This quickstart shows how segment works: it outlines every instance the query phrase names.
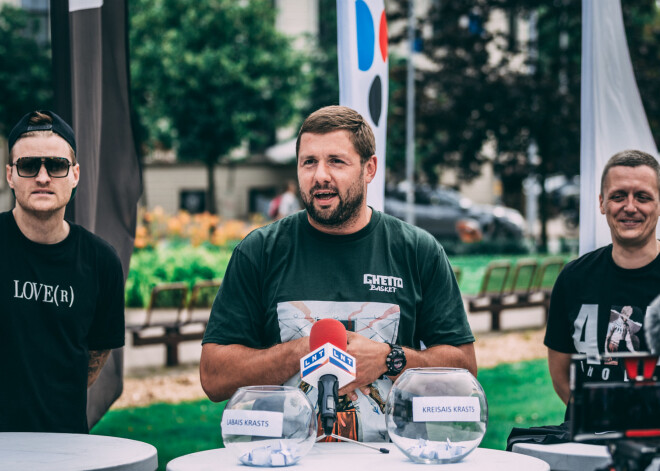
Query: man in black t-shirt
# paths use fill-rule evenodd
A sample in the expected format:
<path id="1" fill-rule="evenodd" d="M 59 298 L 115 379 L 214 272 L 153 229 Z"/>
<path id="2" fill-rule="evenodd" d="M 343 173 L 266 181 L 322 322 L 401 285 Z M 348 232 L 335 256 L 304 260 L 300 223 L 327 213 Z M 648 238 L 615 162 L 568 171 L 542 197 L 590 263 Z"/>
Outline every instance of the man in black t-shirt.
<path id="1" fill-rule="evenodd" d="M 205 335 L 200 367 L 202 384 L 208 396 L 215 401 L 227 399 L 241 386 L 290 384 L 300 386 L 315 404 L 316 385 L 300 384 L 300 358 L 309 353 L 309 333 L 314 322 L 324 318 L 334 318 L 343 323 L 348 331 L 348 353 L 356 357 L 357 373 L 355 381 L 339 390 L 337 434 L 357 440 L 386 441 L 384 406 L 392 380 L 407 367 L 446 366 L 466 368 L 476 375 L 476 363 L 472 336 L 456 281 L 443 249 L 428 233 L 369 207 L 366 202 L 367 187 L 376 173 L 375 139 L 371 128 L 357 112 L 346 107 L 332 106 L 318 110 L 306 119 L 297 137 L 297 170 L 300 193 L 305 209 L 251 233 L 235 249 L 213 307 Z"/>
<path id="2" fill-rule="evenodd" d="M 582 362 L 577 372 L 589 381 L 621 381 L 627 377 L 623 365 L 608 354 L 616 352 L 638 352 L 648 350 L 643 333 L 643 324 L 648 307 L 660 292 L 660 242 L 656 238 L 656 228 L 660 214 L 660 166 L 655 158 L 641 151 L 629 150 L 614 155 L 605 166 L 601 179 L 600 210 L 606 217 L 613 243 L 589 253 L 568 264 L 560 274 L 553 289 L 545 341 L 548 351 L 549 368 L 555 390 L 564 403 L 568 403 L 570 394 L 569 371 L 572 353 L 588 354 L 588 359 Z"/>
<path id="3" fill-rule="evenodd" d="M 111 350 L 124 345 L 124 305 L 122 268 L 117 254 L 110 245 L 81 227 L 64 219 L 65 207 L 73 196 L 79 179 L 75 137 L 69 125 L 52 111 L 35 111 L 24 116 L 12 130 L 8 137 L 9 163 L 6 167 L 7 182 L 15 197 L 14 210 L 0 214 L 0 245 L 5 249 L 0 274 L 0 373 L 3 385 L 0 389 L 0 432 L 13 431 L 87 433 L 86 403 L 88 387 L 95 381 Z"/>

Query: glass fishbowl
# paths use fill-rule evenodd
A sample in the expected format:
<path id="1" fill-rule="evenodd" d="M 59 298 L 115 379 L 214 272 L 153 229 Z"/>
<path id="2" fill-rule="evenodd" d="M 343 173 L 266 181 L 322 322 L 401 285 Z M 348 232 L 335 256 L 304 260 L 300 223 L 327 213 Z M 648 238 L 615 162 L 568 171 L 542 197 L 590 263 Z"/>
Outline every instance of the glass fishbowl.
<path id="1" fill-rule="evenodd" d="M 479 446 L 486 432 L 488 413 L 488 408 L 484 390 L 474 376 L 467 369 L 451 368 L 412 368 L 405 371 L 393 384 L 386 403 L 386 424 L 390 439 L 408 458 L 417 463 L 434 464 L 453 463 L 462 459 Z"/>
<path id="2" fill-rule="evenodd" d="M 307 396 L 298 388 L 286 386 L 250 386 L 239 388 L 228 402 L 223 413 L 221 425 L 224 444 L 227 449 L 231 450 L 242 464 L 251 466 L 270 467 L 288 466 L 296 463 L 309 452 L 315 442 L 317 430 L 317 423 L 314 408 Z"/>

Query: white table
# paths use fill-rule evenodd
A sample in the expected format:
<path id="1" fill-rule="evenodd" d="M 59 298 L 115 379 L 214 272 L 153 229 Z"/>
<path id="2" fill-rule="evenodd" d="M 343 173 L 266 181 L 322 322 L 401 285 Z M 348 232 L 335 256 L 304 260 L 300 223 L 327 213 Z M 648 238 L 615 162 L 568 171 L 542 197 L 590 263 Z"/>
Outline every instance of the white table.
<path id="1" fill-rule="evenodd" d="M 371 443 L 379 447 L 386 447 L 391 451 L 387 455 L 358 445 L 347 443 L 316 443 L 308 455 L 304 456 L 292 469 L 321 471 L 354 470 L 400 471 L 405 470 L 423 471 L 432 468 L 412 462 L 392 443 Z M 441 465 L 442 471 L 467 470 L 509 471 L 514 470 L 537 471 L 549 471 L 549 466 L 541 460 L 520 454 L 482 448 L 478 448 L 458 463 Z M 236 470 L 245 471 L 252 468 L 240 464 L 235 456 L 229 450 L 222 448 L 185 455 L 169 462 L 166 471 L 199 471 Z"/>
<path id="2" fill-rule="evenodd" d="M 20 470 L 73 471 L 155 471 L 158 465 L 156 448 L 151 445 L 138 441 L 112 437 L 81 434 L 5 432 L 0 434 L 0 471 Z"/>
<path id="3" fill-rule="evenodd" d="M 553 471 L 592 471 L 604 467 L 611 462 L 611 456 L 606 446 L 570 442 L 570 443 L 553 444 L 543 445 L 539 444 L 523 443 L 514 444 L 512 448 L 513 452 L 538 458 L 548 463 Z"/>
<path id="4" fill-rule="evenodd" d="M 602 468 L 611 463 L 612 459 L 607 447 L 603 445 L 598 445 L 570 442 L 571 443 L 552 444 L 544 445 L 540 444 L 524 443 L 514 444 L 512 448 L 513 452 L 540 459 L 548 463 L 553 471 L 592 471 Z M 660 469 L 660 458 L 655 458 L 648 469 L 656 471 Z"/>

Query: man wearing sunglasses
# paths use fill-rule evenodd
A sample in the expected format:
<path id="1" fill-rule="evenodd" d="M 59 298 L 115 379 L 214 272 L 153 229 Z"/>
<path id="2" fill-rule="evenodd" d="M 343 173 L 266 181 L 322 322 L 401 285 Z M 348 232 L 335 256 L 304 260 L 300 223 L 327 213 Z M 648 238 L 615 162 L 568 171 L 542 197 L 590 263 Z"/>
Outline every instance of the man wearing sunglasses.
<path id="1" fill-rule="evenodd" d="M 80 176 L 74 133 L 70 126 L 52 111 L 36 111 L 24 115 L 8 136 L 9 161 L 6 167 L 7 182 L 15 197 L 15 209 L 0 214 L 0 243 L 5 249 L 0 271 L 0 370 L 4 387 L 0 389 L 0 432 L 19 431 L 88 433 L 86 412 L 87 389 L 96 379 L 111 350 L 124 345 L 124 311 L 123 274 L 120 261 L 112 246 L 80 226 L 65 220 L 65 207 L 74 195 Z"/>

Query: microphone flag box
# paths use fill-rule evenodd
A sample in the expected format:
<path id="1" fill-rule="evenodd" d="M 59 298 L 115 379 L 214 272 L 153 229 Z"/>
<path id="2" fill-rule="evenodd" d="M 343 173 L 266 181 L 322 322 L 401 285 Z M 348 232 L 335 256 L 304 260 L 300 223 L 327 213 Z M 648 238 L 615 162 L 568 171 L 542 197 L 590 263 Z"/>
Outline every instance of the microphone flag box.
<path id="1" fill-rule="evenodd" d="M 356 373 L 356 365 L 355 358 L 328 342 L 307 355 L 300 360 L 301 368 L 301 379 L 310 385 L 316 387 L 321 376 L 328 374 L 336 376 L 338 381 L 338 387 L 342 387 L 354 381 Z"/>

